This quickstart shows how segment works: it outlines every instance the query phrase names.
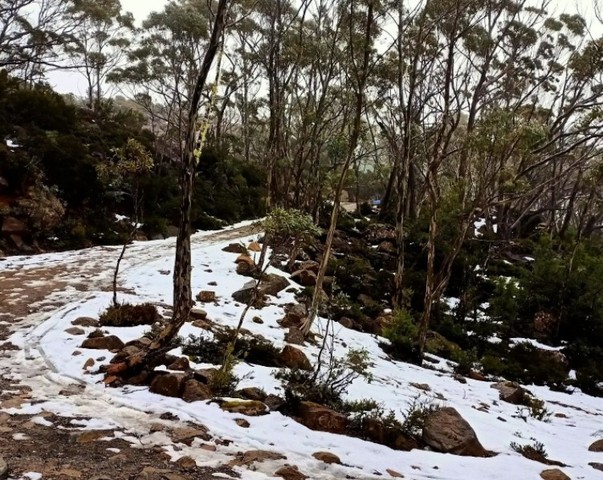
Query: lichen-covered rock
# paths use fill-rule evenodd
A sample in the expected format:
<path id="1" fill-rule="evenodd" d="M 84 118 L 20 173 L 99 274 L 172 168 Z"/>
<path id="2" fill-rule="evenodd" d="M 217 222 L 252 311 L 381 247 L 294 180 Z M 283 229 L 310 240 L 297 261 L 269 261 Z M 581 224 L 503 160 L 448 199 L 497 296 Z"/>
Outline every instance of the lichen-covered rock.
<path id="1" fill-rule="evenodd" d="M 474 430 L 464 418 L 452 407 L 446 407 L 429 414 L 426 417 L 422 435 L 422 440 L 433 449 L 439 452 L 467 456 L 484 457 L 489 455 L 488 453 L 480 443 Z"/>

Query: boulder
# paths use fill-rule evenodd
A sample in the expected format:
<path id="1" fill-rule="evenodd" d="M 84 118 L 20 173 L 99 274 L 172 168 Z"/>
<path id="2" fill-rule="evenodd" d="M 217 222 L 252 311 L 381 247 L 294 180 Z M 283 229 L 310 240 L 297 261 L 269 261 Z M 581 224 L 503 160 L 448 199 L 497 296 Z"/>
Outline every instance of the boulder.
<path id="1" fill-rule="evenodd" d="M 588 450 L 594 452 L 603 452 L 603 439 L 599 439 L 590 445 Z"/>
<path id="2" fill-rule="evenodd" d="M 353 329 L 355 325 L 355 321 L 348 317 L 343 316 L 337 322 L 346 328 L 351 329 Z"/>
<path id="3" fill-rule="evenodd" d="M 286 402 L 284 398 L 278 396 L 273 394 L 269 394 L 265 399 L 264 402 L 268 407 L 271 411 L 277 411 L 285 405 L 286 405 Z"/>
<path id="4" fill-rule="evenodd" d="M 165 396 L 174 397 L 181 397 L 185 382 L 187 378 L 184 374 L 178 373 L 169 373 L 167 374 L 160 374 L 155 377 L 151 383 L 150 388 L 151 392 Z"/>
<path id="5" fill-rule="evenodd" d="M 305 337 L 303 333 L 299 328 L 291 327 L 285 335 L 284 340 L 289 343 L 300 345 L 304 344 L 305 340 Z"/>
<path id="6" fill-rule="evenodd" d="M 250 264 L 243 262 L 241 262 L 237 264 L 236 273 L 239 275 L 244 276 L 255 277 L 258 272 L 258 268 L 254 265 L 248 265 Z"/>
<path id="7" fill-rule="evenodd" d="M 595 462 L 590 462 L 589 465 L 590 466 L 595 469 L 600 471 L 603 472 L 603 463 Z"/>
<path id="8" fill-rule="evenodd" d="M 85 332 L 82 328 L 76 327 L 69 327 L 64 331 L 70 335 L 77 336 L 86 334 L 85 333 Z"/>
<path id="9" fill-rule="evenodd" d="M 565 474 L 565 473 L 558 469 L 547 469 L 549 470 L 545 470 L 540 473 L 540 477 L 544 480 L 571 480 L 571 478 Z"/>
<path id="10" fill-rule="evenodd" d="M 216 300 L 216 295 L 215 291 L 203 290 L 198 293 L 196 299 L 203 303 L 215 302 Z"/>
<path id="11" fill-rule="evenodd" d="M 477 438 L 476 433 L 465 419 L 452 407 L 445 407 L 427 415 L 422 435 L 422 440 L 429 446 L 436 451 L 440 452 L 466 456 L 485 457 L 489 455 Z"/>
<path id="12" fill-rule="evenodd" d="M 242 254 L 247 254 L 247 250 L 243 244 L 239 243 L 231 243 L 222 249 L 222 251 L 231 253 Z"/>
<path id="13" fill-rule="evenodd" d="M 265 295 L 276 295 L 281 291 L 288 287 L 290 283 L 287 279 L 282 276 L 275 274 L 270 274 L 264 276 L 258 289 L 258 294 L 261 299 Z M 242 288 L 232 294 L 233 299 L 241 303 L 248 303 L 251 301 L 254 290 L 256 286 L 256 281 L 252 281 L 246 282 Z"/>
<path id="14" fill-rule="evenodd" d="M 208 385 L 205 384 L 193 379 L 189 379 L 185 381 L 182 395 L 182 399 L 187 402 L 201 401 L 206 400 L 212 398 L 212 394 L 211 390 Z"/>
<path id="15" fill-rule="evenodd" d="M 285 277 L 275 274 L 269 274 L 263 278 L 260 286 L 260 290 L 263 295 L 270 295 L 275 296 L 280 292 L 288 287 L 290 283 Z"/>
<path id="16" fill-rule="evenodd" d="M 247 249 L 252 252 L 261 252 L 262 248 L 262 247 L 258 242 L 254 241 L 255 242 L 251 242 L 248 246 Z"/>
<path id="17" fill-rule="evenodd" d="M 224 401 L 220 403 L 220 408 L 225 411 L 249 416 L 257 416 L 264 415 L 269 413 L 269 409 L 263 402 L 255 400 L 232 400 L 228 401 Z"/>
<path id="18" fill-rule="evenodd" d="M 286 313 L 284 318 L 278 321 L 279 325 L 284 328 L 295 327 L 299 327 L 303 322 L 306 318 L 307 314 L 307 309 L 305 305 L 297 303 L 298 304 L 293 304 L 285 308 Z"/>
<path id="19" fill-rule="evenodd" d="M 295 369 L 299 369 L 308 371 L 312 371 L 312 366 L 305 353 L 298 349 L 290 345 L 286 345 L 281 352 L 279 358 L 283 365 L 288 368 Z"/>
<path id="20" fill-rule="evenodd" d="M 398 478 L 404 478 L 404 476 L 400 473 L 394 470 L 390 469 L 386 469 L 386 472 L 391 476 L 389 477 Z"/>
<path id="21" fill-rule="evenodd" d="M 243 428 L 248 428 L 250 427 L 250 423 L 246 420 L 242 418 L 237 418 L 239 419 L 235 419 L 235 423 L 239 426 Z"/>
<path id="22" fill-rule="evenodd" d="M 346 416 L 327 407 L 310 401 L 302 401 L 299 406 L 298 413 L 298 422 L 313 430 L 329 432 L 330 433 L 343 434 L 347 426 L 347 420 Z"/>
<path id="23" fill-rule="evenodd" d="M 297 466 L 284 466 L 276 471 L 273 475 L 277 477 L 281 477 L 286 480 L 304 480 L 308 478 L 307 476 L 300 472 Z"/>
<path id="24" fill-rule="evenodd" d="M 256 265 L 254 261 L 250 256 L 245 253 L 246 254 L 241 254 L 235 261 L 236 264 L 244 263 L 250 267 L 256 268 Z"/>
<path id="25" fill-rule="evenodd" d="M 169 370 L 182 371 L 186 371 L 190 369 L 190 363 L 187 357 L 178 357 L 178 358 L 169 364 L 168 367 Z"/>
<path id="26" fill-rule="evenodd" d="M 251 400 L 264 401 L 267 397 L 266 393 L 262 390 L 258 388 L 254 387 L 247 387 L 242 389 L 237 392 L 240 396 L 246 399 Z"/>
<path id="27" fill-rule="evenodd" d="M 21 221 L 13 217 L 9 216 L 4 218 L 1 229 L 2 233 L 8 235 L 20 235 L 26 233 L 28 229 L 26 225 Z"/>
<path id="28" fill-rule="evenodd" d="M 313 273 L 318 274 L 320 266 L 321 265 L 317 262 L 312 260 L 308 260 L 301 262 L 297 268 L 299 270 L 305 270 L 315 272 Z"/>
<path id="29" fill-rule="evenodd" d="M 368 417 L 363 420 L 361 428 L 362 435 L 366 438 L 375 443 L 387 446 L 395 450 L 408 451 L 418 448 L 418 444 L 416 440 L 403 432 L 400 428 L 385 425 L 382 421 L 377 418 Z"/>
<path id="30" fill-rule="evenodd" d="M 336 455 L 332 453 L 328 452 L 316 452 L 312 454 L 314 458 L 327 464 L 341 464 L 341 462 L 340 458 Z"/>
<path id="31" fill-rule="evenodd" d="M 254 291 L 256 287 L 256 281 L 252 280 L 245 283 L 242 288 L 236 291 L 232 294 L 232 298 L 236 301 L 245 304 L 251 303 L 253 297 Z"/>
<path id="32" fill-rule="evenodd" d="M 107 336 L 104 336 L 88 338 L 81 343 L 81 348 L 93 349 L 108 350 L 113 351 L 120 350 L 124 347 L 124 343 L 115 335 L 111 335 Z"/>
<path id="33" fill-rule="evenodd" d="M 316 286 L 317 277 L 316 273 L 310 270 L 296 270 L 291 276 L 292 280 L 303 286 Z"/>
<path id="34" fill-rule="evenodd" d="M 97 327 L 100 325 L 98 320 L 94 318 L 90 317 L 79 317 L 77 318 L 70 323 L 75 326 L 92 327 Z"/>
<path id="35" fill-rule="evenodd" d="M 498 390 L 500 395 L 500 399 L 508 403 L 517 405 L 521 405 L 525 404 L 530 395 L 529 392 L 519 385 L 518 383 L 509 381 L 503 381 L 491 385 L 491 388 Z"/>
<path id="36" fill-rule="evenodd" d="M 207 312 L 204 310 L 200 308 L 192 308 L 189 315 L 190 319 L 195 320 L 205 320 L 207 317 Z"/>

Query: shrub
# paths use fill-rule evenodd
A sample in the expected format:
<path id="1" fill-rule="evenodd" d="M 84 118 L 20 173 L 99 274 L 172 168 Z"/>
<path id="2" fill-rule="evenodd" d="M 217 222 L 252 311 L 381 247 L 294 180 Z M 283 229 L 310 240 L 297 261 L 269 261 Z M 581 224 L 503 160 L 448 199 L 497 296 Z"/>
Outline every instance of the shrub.
<path id="1" fill-rule="evenodd" d="M 529 459 L 539 461 L 546 460 L 548 455 L 545 449 L 544 444 L 532 438 L 533 442 L 532 444 L 527 444 L 521 445 L 515 442 L 510 442 L 510 447 L 515 451 L 519 453 L 525 457 Z"/>
<path id="2" fill-rule="evenodd" d="M 227 346 L 232 339 L 234 334 L 234 330 L 230 328 L 225 328 L 214 333 L 214 337 L 210 339 L 200 336 L 190 335 L 188 339 L 183 344 L 182 348 L 184 354 L 190 357 L 194 361 L 198 363 L 204 363 L 221 364 L 225 357 L 227 352 Z M 280 366 L 280 362 L 279 358 L 280 352 L 271 342 L 260 336 L 247 333 L 238 335 L 235 348 L 231 355 L 236 359 L 259 365 L 271 367 L 276 367 Z"/>
<path id="3" fill-rule="evenodd" d="M 104 326 L 121 327 L 126 327 L 142 325 L 152 325 L 160 319 L 156 306 L 149 303 L 134 305 L 127 303 L 122 304 L 112 305 L 105 311 L 101 314 L 99 320 L 100 324 Z"/>
<path id="4" fill-rule="evenodd" d="M 405 413 L 404 420 L 401 424 L 401 428 L 406 434 L 415 438 L 420 438 L 424 427 L 426 418 L 431 414 L 441 409 L 441 406 L 435 404 L 430 400 L 421 400 L 419 396 L 415 396 Z"/>
<path id="5" fill-rule="evenodd" d="M 401 360 L 405 360 L 413 357 L 418 333 L 418 328 L 413 319 L 411 314 L 405 309 L 401 309 L 394 312 L 391 325 L 384 329 L 383 335 L 390 341 L 391 345 L 382 345 L 382 348 L 393 357 Z"/>
<path id="6" fill-rule="evenodd" d="M 275 373 L 275 377 L 283 383 L 290 403 L 294 404 L 301 400 L 307 400 L 331 407 L 340 411 L 344 409 L 342 397 L 354 380 L 361 377 L 370 381 L 371 376 L 368 370 L 370 365 L 368 352 L 364 350 L 350 349 L 344 358 L 330 358 L 328 363 L 317 366 L 318 370 L 313 372 L 297 370 L 283 370 Z"/>

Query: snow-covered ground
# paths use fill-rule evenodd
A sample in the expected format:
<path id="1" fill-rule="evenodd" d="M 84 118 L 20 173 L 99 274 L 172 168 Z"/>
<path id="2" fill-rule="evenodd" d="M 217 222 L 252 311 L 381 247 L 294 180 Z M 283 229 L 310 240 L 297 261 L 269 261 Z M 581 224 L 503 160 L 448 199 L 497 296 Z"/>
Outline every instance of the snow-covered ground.
<path id="1" fill-rule="evenodd" d="M 255 463 L 255 472 L 240 468 L 242 479 L 270 479 L 277 468 L 285 463 L 295 465 L 311 479 L 337 479 L 349 477 L 360 479 L 389 478 L 386 468 L 400 472 L 406 479 L 487 480 L 536 479 L 547 466 L 524 458 L 510 447 L 511 442 L 522 444 L 541 442 L 551 458 L 569 465 L 561 469 L 573 479 L 603 479 L 603 474 L 588 466 L 589 462 L 603 462 L 603 454 L 588 451 L 588 446 L 603 435 L 603 401 L 577 392 L 570 395 L 535 386 L 526 386 L 537 397 L 545 401 L 551 414 L 548 423 L 529 418 L 515 406 L 501 401 L 490 383 L 467 379 L 466 385 L 454 380 L 445 361 L 441 361 L 437 371 L 390 360 L 378 346 L 378 338 L 336 325 L 336 353 L 342 357 L 351 348 L 364 348 L 370 353 L 372 382 L 357 378 L 348 392 L 349 399 L 373 398 L 402 419 L 404 413 L 417 397 L 442 405 L 455 407 L 474 429 L 485 448 L 498 453 L 492 458 L 470 458 L 419 450 L 404 452 L 354 438 L 314 431 L 279 413 L 247 418 L 251 428 L 243 429 L 233 420 L 242 416 L 222 411 L 216 403 L 202 402 L 187 403 L 179 399 L 159 396 L 142 387 L 105 388 L 101 375 L 92 375 L 82 367 L 87 359 L 94 358 L 97 364 L 110 361 L 111 355 L 107 352 L 78 348 L 84 337 L 68 335 L 65 331 L 77 317 L 96 316 L 111 303 L 111 293 L 96 288 L 96 280 L 109 278 L 118 249 L 95 248 L 88 250 L 8 259 L 0 264 L 0 269 L 25 269 L 43 265 L 59 265 L 82 261 L 105 266 L 86 292 L 65 291 L 72 300 L 66 305 L 33 317 L 35 321 L 13 334 L 10 340 L 22 349 L 0 363 L 10 361 L 13 378 L 33 388 L 33 401 L 4 412 L 36 414 L 45 410 L 65 415 L 90 417 L 87 428 L 122 428 L 126 439 L 129 432 L 138 432 L 131 440 L 146 445 L 162 445 L 176 458 L 187 455 L 196 459 L 199 465 L 214 466 L 229 461 L 236 452 L 259 449 L 276 451 L 285 455 L 286 460 Z M 221 248 L 234 241 L 206 234 L 195 235 L 193 243 L 193 291 L 214 290 L 218 297 L 216 304 L 203 304 L 209 319 L 223 325 L 235 326 L 244 307 L 233 300 L 231 294 L 250 279 L 235 274 L 235 254 L 223 252 Z M 174 239 L 134 244 L 127 252 L 119 283 L 130 293 L 119 293 L 121 301 L 171 303 Z M 140 427 L 164 412 L 176 413 L 182 421 L 190 420 L 208 427 L 212 435 L 231 440 L 231 444 L 212 452 L 201 449 L 198 443 L 176 449 L 164 432 L 140 432 Z M 261 335 L 283 347 L 285 330 L 276 323 L 283 315 L 283 305 L 294 300 L 293 293 L 282 293 L 265 308 L 248 312 L 245 328 Z M 267 393 L 280 393 L 280 386 L 269 368 L 239 363 L 235 373 L 243 379 L 240 386 L 262 387 Z M 126 342 L 139 337 L 148 327 L 106 329 Z M 317 451 L 327 451 L 338 455 L 344 465 L 327 465 L 311 457 Z M 86 386 L 80 395 L 67 397 L 56 395 L 57 386 L 75 384 Z M 311 360 L 317 358 L 318 347 L 309 345 L 301 347 Z M 200 330 L 187 323 L 180 335 L 199 334 Z M 256 314 L 265 321 L 262 325 L 250 321 Z M 416 388 L 413 384 L 428 384 L 431 391 Z M 239 240 L 249 242 L 255 238 L 248 234 Z M 314 329 L 320 334 L 322 325 L 319 320 Z"/>

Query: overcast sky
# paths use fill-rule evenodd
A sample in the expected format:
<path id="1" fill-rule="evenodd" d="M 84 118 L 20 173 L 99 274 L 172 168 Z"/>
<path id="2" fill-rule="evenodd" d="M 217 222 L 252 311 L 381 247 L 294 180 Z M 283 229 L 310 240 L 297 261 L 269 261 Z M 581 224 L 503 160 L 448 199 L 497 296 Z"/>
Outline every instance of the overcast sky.
<path id="1" fill-rule="evenodd" d="M 85 96 L 86 92 L 85 83 L 80 73 L 75 72 L 54 72 L 49 75 L 49 81 L 54 88 L 59 92 L 66 93 L 72 92 L 79 96 Z M 571 13 L 579 13 L 584 16 L 588 23 L 599 24 L 594 16 L 594 4 L 596 0 L 550 0 L 555 12 L 548 12 L 559 14 L 564 12 Z M 145 19 L 151 11 L 161 10 L 168 0 L 120 0 L 125 11 L 132 12 L 138 23 Z M 598 36 L 603 34 L 603 27 L 594 29 Z M 407 2 L 409 0 L 399 0 Z M 535 4 L 540 2 L 536 0 Z"/>

